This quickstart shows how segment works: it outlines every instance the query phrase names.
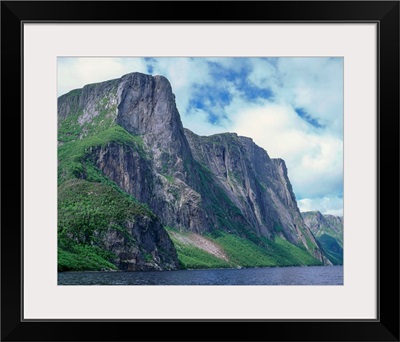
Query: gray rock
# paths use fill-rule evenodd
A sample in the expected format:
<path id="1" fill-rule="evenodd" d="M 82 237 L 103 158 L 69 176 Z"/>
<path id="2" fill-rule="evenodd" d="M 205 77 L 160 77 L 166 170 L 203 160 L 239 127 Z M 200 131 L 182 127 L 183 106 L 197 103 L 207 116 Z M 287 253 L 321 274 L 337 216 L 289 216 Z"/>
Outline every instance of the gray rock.
<path id="1" fill-rule="evenodd" d="M 304 247 L 315 257 L 324 263 L 330 263 L 324 256 L 318 243 L 302 218 L 290 183 L 286 166 L 282 159 L 271 159 L 265 150 L 255 144 L 250 138 L 241 137 L 234 133 L 219 134 L 207 137 L 198 136 L 189 130 L 183 128 L 175 102 L 175 98 L 168 80 L 161 76 L 151 76 L 138 73 L 132 73 L 115 80 L 87 86 L 69 96 L 60 96 L 58 104 L 60 122 L 73 112 L 78 113 L 79 124 L 84 125 L 93 122 L 99 114 L 98 102 L 105 97 L 110 108 L 108 118 L 132 134 L 140 136 L 144 143 L 144 154 L 133 148 L 116 144 L 110 144 L 92 150 L 96 166 L 122 189 L 150 207 L 164 225 L 200 233 L 208 232 L 219 229 L 245 237 L 257 236 L 271 239 L 275 236 L 280 236 L 294 244 Z"/>
<path id="2" fill-rule="evenodd" d="M 130 271 L 145 270 L 174 270 L 179 268 L 179 263 L 176 252 L 166 232 L 158 220 L 147 216 L 142 215 L 135 218 L 135 220 L 126 223 L 127 227 L 131 234 L 130 239 L 119 231 L 111 228 L 104 232 L 101 240 L 102 242 L 101 246 L 107 250 L 115 254 L 114 264 L 118 265 L 120 270 Z"/>
<path id="3" fill-rule="evenodd" d="M 339 216 L 329 215 L 330 214 L 323 215 L 318 211 L 311 211 L 307 212 L 301 212 L 305 222 L 315 236 L 318 237 L 322 236 L 324 234 L 330 235 L 336 239 L 341 247 L 343 247 L 343 217 Z"/>
<path id="4" fill-rule="evenodd" d="M 342 265 L 343 263 L 343 217 L 331 215 L 323 215 L 318 211 L 311 211 L 309 212 L 303 212 L 302 214 L 304 221 L 310 229 L 323 249 L 325 254 L 332 262 L 332 263 Z"/>

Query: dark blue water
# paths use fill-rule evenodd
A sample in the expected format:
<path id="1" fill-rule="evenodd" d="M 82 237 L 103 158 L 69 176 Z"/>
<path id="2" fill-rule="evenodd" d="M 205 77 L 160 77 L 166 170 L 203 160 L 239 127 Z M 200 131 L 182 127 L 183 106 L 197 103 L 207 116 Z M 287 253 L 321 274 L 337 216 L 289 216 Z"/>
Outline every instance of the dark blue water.
<path id="1" fill-rule="evenodd" d="M 343 266 L 315 266 L 313 267 L 285 267 L 263 268 L 233 269 L 182 270 L 178 271 L 116 272 L 66 272 L 58 273 L 58 284 L 61 285 L 343 285 Z"/>

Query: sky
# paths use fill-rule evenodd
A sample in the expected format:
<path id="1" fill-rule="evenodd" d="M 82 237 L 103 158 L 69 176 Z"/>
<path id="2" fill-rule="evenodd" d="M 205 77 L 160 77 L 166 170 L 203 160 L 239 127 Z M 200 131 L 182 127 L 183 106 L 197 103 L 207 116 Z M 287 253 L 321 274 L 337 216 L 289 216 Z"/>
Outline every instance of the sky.
<path id="1" fill-rule="evenodd" d="M 127 73 L 138 72 L 154 75 L 163 75 L 170 81 L 183 125 L 199 135 L 209 135 L 224 132 L 235 132 L 240 135 L 252 138 L 256 144 L 264 148 L 271 158 L 281 158 L 285 160 L 289 176 L 300 211 L 319 210 L 322 214 L 343 215 L 343 58 L 292 58 L 283 57 L 267 58 L 180 58 L 163 57 L 159 58 L 89 58 L 59 57 L 58 62 L 58 96 L 87 84 L 118 78 Z"/>

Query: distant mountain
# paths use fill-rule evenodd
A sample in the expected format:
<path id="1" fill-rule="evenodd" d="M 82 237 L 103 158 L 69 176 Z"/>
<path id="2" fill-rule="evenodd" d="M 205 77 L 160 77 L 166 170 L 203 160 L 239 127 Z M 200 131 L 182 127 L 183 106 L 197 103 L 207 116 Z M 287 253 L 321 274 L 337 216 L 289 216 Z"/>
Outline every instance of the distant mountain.
<path id="1" fill-rule="evenodd" d="M 285 162 L 281 159 L 271 159 L 265 150 L 256 145 L 250 138 L 241 137 L 232 132 L 203 137 L 183 128 L 170 84 L 165 77 L 131 73 L 118 79 L 85 86 L 58 98 L 58 151 L 59 269 L 120 269 L 124 270 L 171 269 L 201 267 L 226 267 L 331 264 L 301 216 L 290 182 Z"/>
<path id="2" fill-rule="evenodd" d="M 321 245 L 329 259 L 334 264 L 343 264 L 343 217 L 331 215 L 323 215 L 318 211 L 310 211 L 308 212 L 302 212 L 302 215 L 306 224 L 310 229 Z"/>

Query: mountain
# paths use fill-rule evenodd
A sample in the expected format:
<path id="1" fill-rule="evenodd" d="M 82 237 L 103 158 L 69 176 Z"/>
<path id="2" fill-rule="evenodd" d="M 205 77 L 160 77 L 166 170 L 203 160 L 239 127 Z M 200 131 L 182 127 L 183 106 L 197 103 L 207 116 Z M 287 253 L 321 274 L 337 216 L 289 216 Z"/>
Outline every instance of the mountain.
<path id="1" fill-rule="evenodd" d="M 330 261 L 334 264 L 343 264 L 343 217 L 331 215 L 323 215 L 318 211 L 311 211 L 307 212 L 303 212 L 302 214 L 304 221 L 321 245 Z"/>
<path id="2" fill-rule="evenodd" d="M 226 267 L 320 264 L 330 264 L 319 243 L 304 222 L 296 203 L 285 163 L 282 159 L 271 159 L 265 150 L 258 146 L 249 138 L 232 133 L 217 134 L 208 137 L 200 136 L 183 127 L 170 84 L 165 77 L 131 73 L 120 78 L 76 89 L 58 98 L 58 151 L 59 269 L 121 269 L 125 270 L 174 269 L 185 267 L 219 266 Z M 96 261 L 94 266 L 86 261 Z"/>

